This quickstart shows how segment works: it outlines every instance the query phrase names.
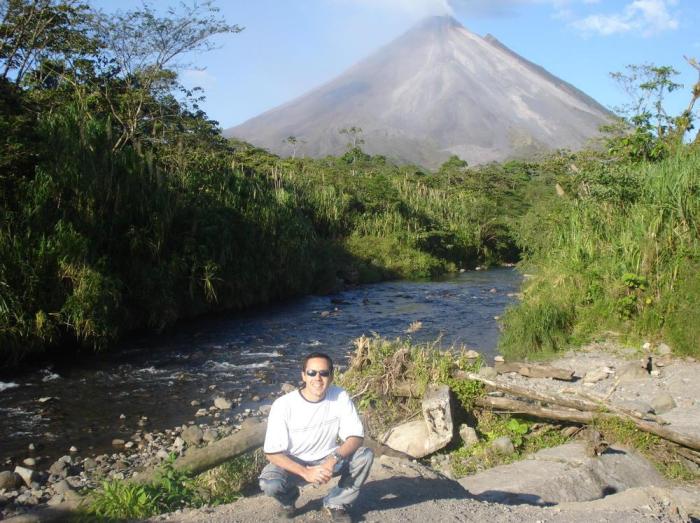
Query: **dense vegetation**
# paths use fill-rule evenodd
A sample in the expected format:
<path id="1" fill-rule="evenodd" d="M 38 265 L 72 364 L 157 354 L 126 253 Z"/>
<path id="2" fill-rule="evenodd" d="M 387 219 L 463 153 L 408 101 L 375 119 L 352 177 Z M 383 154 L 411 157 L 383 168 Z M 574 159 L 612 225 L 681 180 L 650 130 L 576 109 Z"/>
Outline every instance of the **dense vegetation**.
<path id="1" fill-rule="evenodd" d="M 359 149 L 356 128 L 345 156 L 320 160 L 279 158 L 249 146 L 222 139 L 215 123 L 198 108 L 199 94 L 185 90 L 177 81 L 178 61 L 185 52 L 209 50 L 213 37 L 241 30 L 220 20 L 215 8 L 206 2 L 161 16 L 148 7 L 107 17 L 74 0 L 9 0 L 0 3 L 2 22 L 0 26 L 0 209 L 0 362 L 15 363 L 48 349 L 59 355 L 67 348 L 104 349 L 126 333 L 140 329 L 162 330 L 177 320 L 215 310 L 238 309 L 300 293 L 332 290 L 340 281 L 358 282 L 400 277 L 422 278 L 477 265 L 517 259 L 512 226 L 537 191 L 539 176 L 532 165 L 517 163 L 473 169 L 454 157 L 436 174 L 411 166 L 396 166 L 382 157 L 369 157 Z"/>
<path id="2" fill-rule="evenodd" d="M 423 278 L 482 264 L 517 260 L 522 249 L 532 274 L 523 303 L 506 316 L 503 348 L 513 354 L 552 350 L 607 329 L 665 338 L 684 353 L 696 351 L 698 296 L 698 156 L 678 139 L 692 126 L 692 103 L 682 116 L 671 120 L 651 96 L 636 106 L 636 113 L 613 128 L 607 153 L 558 154 L 540 163 L 515 162 L 472 168 L 455 156 L 434 173 L 364 154 L 360 128 L 343 129 L 351 142 L 342 157 L 282 159 L 248 145 L 224 140 L 213 122 L 198 107 L 200 93 L 184 89 L 176 78 L 181 58 L 189 52 L 210 50 L 213 38 L 242 30 L 223 21 L 210 3 L 193 4 L 162 15 L 148 7 L 107 16 L 75 0 L 1 0 L 0 5 L 0 265 L 0 363 L 18 363 L 41 351 L 60 355 L 70 348 L 104 349 L 129 332 L 142 329 L 161 330 L 182 319 L 217 310 L 235 310 L 301 293 L 331 291 L 343 282 L 367 282 L 390 278 Z M 671 81 L 673 69 L 646 67 L 645 92 L 659 95 L 679 87 Z"/>
<path id="3" fill-rule="evenodd" d="M 574 154 L 558 171 L 559 198 L 540 199 L 524 217 L 517 232 L 524 254 L 523 269 L 529 273 L 522 303 L 510 310 L 505 317 L 501 348 L 510 356 L 543 355 L 599 337 L 666 342 L 679 354 L 700 355 L 700 171 L 700 133 L 690 136 L 694 104 L 700 97 L 700 81 L 693 87 L 688 108 L 678 117 L 669 117 L 663 109 L 664 93 L 682 87 L 672 82 L 672 68 L 647 66 L 630 67 L 631 75 L 614 74 L 624 79 L 627 87 L 637 82 L 632 110 L 609 137 L 606 152 Z M 700 65 L 689 58 L 688 63 L 700 72 Z"/>

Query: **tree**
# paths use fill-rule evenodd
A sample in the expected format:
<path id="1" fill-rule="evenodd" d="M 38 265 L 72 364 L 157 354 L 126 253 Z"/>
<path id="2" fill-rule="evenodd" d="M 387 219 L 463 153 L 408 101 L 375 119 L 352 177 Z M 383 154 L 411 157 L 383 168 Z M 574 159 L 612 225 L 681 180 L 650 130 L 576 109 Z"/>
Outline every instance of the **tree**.
<path id="1" fill-rule="evenodd" d="M 635 126 L 642 125 L 648 122 L 655 131 L 657 137 L 663 137 L 674 124 L 674 119 L 667 114 L 664 107 L 664 102 L 666 95 L 684 86 L 673 81 L 672 78 L 680 73 L 670 66 L 656 66 L 652 64 L 643 64 L 641 65 L 630 65 L 626 67 L 627 72 L 616 72 L 609 74 L 619 85 L 629 98 L 629 102 L 615 110 Z"/>
<path id="2" fill-rule="evenodd" d="M 292 159 L 294 159 L 296 155 L 296 152 L 298 144 L 302 144 L 307 142 L 300 140 L 296 137 L 297 136 L 291 135 L 286 138 L 283 142 L 288 144 L 291 147 L 292 151 Z"/>
<path id="3" fill-rule="evenodd" d="M 350 141 L 347 145 L 348 149 L 356 149 L 360 145 L 364 144 L 365 142 L 361 136 L 363 132 L 361 127 L 352 126 L 352 127 L 340 129 L 338 133 L 348 135 Z"/>
<path id="4" fill-rule="evenodd" d="M 91 16 L 88 4 L 72 0 L 0 0 L 0 77 L 17 85 L 21 85 L 27 74 L 38 68 L 41 63 L 51 60 L 62 62 L 78 57 L 84 58 L 95 54 L 98 42 L 90 36 L 88 25 Z"/>
<path id="5" fill-rule="evenodd" d="M 187 65 L 179 61 L 186 54 L 208 51 L 217 48 L 211 38 L 220 34 L 241 32 L 242 27 L 228 24 L 218 16 L 219 10 L 209 0 L 202 3 L 193 0 L 192 5 L 180 4 L 179 9 L 169 8 L 162 17 L 147 2 L 139 9 L 109 16 L 102 14 L 96 17 L 94 30 L 101 35 L 108 54 L 115 66 L 115 74 L 121 81 L 106 84 L 104 95 L 108 102 L 113 117 L 120 129 L 120 135 L 114 146 L 115 150 L 148 134 L 155 135 L 160 125 L 173 115 L 163 110 L 168 104 L 151 103 L 167 101 L 180 86 L 177 80 L 177 72 Z M 153 104 L 159 110 L 153 111 Z"/>

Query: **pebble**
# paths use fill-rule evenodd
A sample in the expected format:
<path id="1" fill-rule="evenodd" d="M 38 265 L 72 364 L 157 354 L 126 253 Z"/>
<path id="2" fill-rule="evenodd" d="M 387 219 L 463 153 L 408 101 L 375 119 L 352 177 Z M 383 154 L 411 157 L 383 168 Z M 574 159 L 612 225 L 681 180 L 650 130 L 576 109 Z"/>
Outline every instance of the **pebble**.
<path id="1" fill-rule="evenodd" d="M 23 460 L 23 464 L 27 466 L 28 467 L 35 467 L 36 465 L 36 461 L 35 459 L 30 457 Z"/>
<path id="2" fill-rule="evenodd" d="M 497 362 L 501 363 L 505 362 L 505 361 L 504 357 L 499 355 L 494 358 L 494 361 Z"/>
<path id="3" fill-rule="evenodd" d="M 72 446 L 69 448 L 69 452 L 73 453 L 77 453 L 78 452 L 78 448 L 76 446 Z"/>

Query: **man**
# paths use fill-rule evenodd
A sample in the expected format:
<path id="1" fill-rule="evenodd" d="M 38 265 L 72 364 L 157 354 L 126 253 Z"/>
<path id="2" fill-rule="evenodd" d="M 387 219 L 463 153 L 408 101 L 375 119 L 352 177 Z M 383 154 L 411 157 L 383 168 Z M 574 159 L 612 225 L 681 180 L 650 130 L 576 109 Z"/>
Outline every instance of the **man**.
<path id="1" fill-rule="evenodd" d="M 357 499 L 360 488 L 367 478 L 373 459 L 372 451 L 362 446 L 364 434 L 361 421 L 347 392 L 333 384 L 333 362 L 327 354 L 313 353 L 305 357 L 302 368 L 303 387 L 279 398 L 273 403 L 269 416 L 264 448 L 269 463 L 263 470 L 260 477 L 260 486 L 264 493 L 275 498 L 281 504 L 280 515 L 288 519 L 294 518 L 294 504 L 299 496 L 299 486 L 308 483 L 318 485 L 327 483 L 335 474 L 341 476 L 337 486 L 330 490 L 323 500 L 324 509 L 333 521 L 351 521 L 345 508 Z"/>

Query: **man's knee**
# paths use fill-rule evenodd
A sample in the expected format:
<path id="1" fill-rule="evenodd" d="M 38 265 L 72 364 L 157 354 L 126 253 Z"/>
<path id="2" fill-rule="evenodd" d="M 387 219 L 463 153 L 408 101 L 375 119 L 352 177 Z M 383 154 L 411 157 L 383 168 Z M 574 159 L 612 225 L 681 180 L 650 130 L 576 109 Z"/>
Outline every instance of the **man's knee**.
<path id="1" fill-rule="evenodd" d="M 288 473 L 282 469 L 269 463 L 262 471 L 259 480 L 259 485 L 261 489 L 266 495 L 273 496 L 284 493 L 287 489 L 287 477 Z"/>
<path id="2" fill-rule="evenodd" d="M 259 480 L 259 485 L 264 494 L 274 497 L 285 492 L 286 488 L 285 481 L 279 478 L 275 479 L 271 479 L 260 477 Z"/>
<path id="3" fill-rule="evenodd" d="M 350 464 L 352 468 L 360 468 L 370 467 L 373 461 L 374 455 L 372 450 L 366 447 L 359 447 L 353 455 Z"/>

